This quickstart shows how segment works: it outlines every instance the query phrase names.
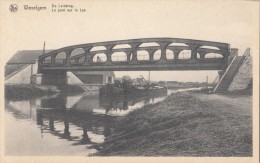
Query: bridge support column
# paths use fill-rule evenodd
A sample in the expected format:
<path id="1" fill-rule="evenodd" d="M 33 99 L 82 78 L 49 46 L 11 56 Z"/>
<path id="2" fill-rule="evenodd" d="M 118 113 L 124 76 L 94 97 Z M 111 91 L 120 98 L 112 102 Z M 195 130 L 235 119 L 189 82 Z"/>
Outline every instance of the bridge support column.
<path id="1" fill-rule="evenodd" d="M 89 54 L 92 47 L 83 47 L 83 48 L 85 52 L 84 61 L 84 65 L 89 65 L 90 54 L 89 56 Z"/>
<path id="2" fill-rule="evenodd" d="M 106 46 L 106 50 L 107 48 L 106 53 L 107 58 L 106 65 L 111 65 L 112 63 L 111 54 L 112 56 L 112 50 L 115 45 L 108 45 L 110 46 Z"/>
<path id="3" fill-rule="evenodd" d="M 161 47 L 161 59 L 160 57 L 159 63 L 164 63 L 168 62 L 166 55 L 166 47 L 171 43 L 169 42 L 162 42 L 164 43 L 159 43 Z"/>
<path id="4" fill-rule="evenodd" d="M 137 49 L 141 43 L 134 43 L 129 45 L 132 47 L 132 55 L 133 53 L 132 59 L 130 63 L 130 64 L 134 64 L 138 63 L 137 56 Z"/>
<path id="5" fill-rule="evenodd" d="M 178 50 L 173 50 L 174 56 L 174 61 L 178 61 L 179 57 L 179 55 L 182 50 L 176 49 Z"/>
<path id="6" fill-rule="evenodd" d="M 127 62 L 130 62 L 131 58 L 131 56 L 132 52 L 130 51 L 128 52 L 126 52 L 127 58 Z"/>
<path id="7" fill-rule="evenodd" d="M 154 60 L 154 52 L 157 50 L 147 50 L 147 51 L 149 55 L 149 60 L 151 60 L 149 61 Z"/>
<path id="8" fill-rule="evenodd" d="M 200 46 L 201 45 L 189 45 L 191 48 L 191 61 L 196 61 L 197 57 L 197 51 Z"/>
<path id="9" fill-rule="evenodd" d="M 52 66 L 56 64 L 55 63 L 56 55 L 52 55 L 54 56 L 51 56 L 51 64 Z"/>
<path id="10" fill-rule="evenodd" d="M 200 59 L 205 59 L 206 52 L 198 52 L 200 56 Z"/>
<path id="11" fill-rule="evenodd" d="M 66 58 L 65 65 L 70 65 L 71 61 L 71 55 L 72 49 L 67 50 L 65 51 L 66 55 Z"/>

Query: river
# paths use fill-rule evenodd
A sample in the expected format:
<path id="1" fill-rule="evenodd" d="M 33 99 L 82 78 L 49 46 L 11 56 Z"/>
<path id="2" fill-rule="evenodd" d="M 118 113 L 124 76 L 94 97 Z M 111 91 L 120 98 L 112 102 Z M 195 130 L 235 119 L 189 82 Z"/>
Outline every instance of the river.
<path id="1" fill-rule="evenodd" d="M 143 106 L 157 103 L 163 101 L 169 94 L 176 92 L 176 90 L 168 90 L 167 95 L 166 94 L 162 96 L 142 97 L 125 101 L 115 98 L 108 103 L 99 99 L 98 91 L 87 92 L 80 94 L 67 94 L 63 93 L 39 98 L 33 98 L 29 100 L 5 100 L 5 155 L 14 156 L 20 155 L 29 156 L 47 156 L 75 155 L 86 156 L 94 153 L 98 151 L 97 147 L 92 145 L 104 142 L 106 137 L 112 133 L 118 117 L 123 116 L 136 109 L 142 108 Z M 185 90 L 177 90 L 181 92 Z"/>

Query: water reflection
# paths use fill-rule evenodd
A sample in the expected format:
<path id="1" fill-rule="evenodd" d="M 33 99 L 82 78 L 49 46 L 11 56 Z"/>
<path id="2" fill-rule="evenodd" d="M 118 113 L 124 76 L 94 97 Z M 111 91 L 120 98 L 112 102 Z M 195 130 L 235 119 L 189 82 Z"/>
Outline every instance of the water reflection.
<path id="1" fill-rule="evenodd" d="M 38 108 L 36 112 L 37 112 L 37 124 L 40 125 L 42 130 L 49 130 L 51 134 L 70 141 L 75 141 L 74 145 L 77 144 L 92 144 L 99 143 L 104 141 L 104 136 L 109 136 L 106 131 L 110 131 L 114 123 L 114 117 L 108 116 L 107 115 L 93 114 L 92 112 L 79 110 L 75 108 L 68 108 L 62 109 L 60 108 L 56 109 L 52 109 Z M 59 125 L 60 129 L 56 129 L 55 125 Z M 49 127 L 44 127 L 46 123 Z M 92 132 L 91 136 L 87 133 Z M 95 137 L 92 142 L 92 136 Z M 100 140 L 95 141 L 98 137 Z M 60 128 L 63 124 L 63 129 Z M 102 136 L 97 136 L 101 134 Z"/>
<path id="2" fill-rule="evenodd" d="M 6 113 L 10 119 L 7 119 L 6 127 L 13 131 L 19 130 L 16 124 L 23 125 L 22 128 L 26 128 L 29 130 L 36 130 L 40 131 L 40 138 L 37 132 L 28 133 L 24 139 L 35 139 L 35 146 L 31 143 L 26 143 L 22 144 L 23 147 L 16 146 L 16 152 L 10 155 L 19 155 L 24 152 L 24 148 L 30 149 L 30 155 L 34 155 L 38 153 L 33 151 L 35 150 L 39 153 L 45 151 L 42 155 L 50 155 L 48 152 L 48 148 L 60 140 L 66 141 L 70 142 L 70 146 L 86 145 L 87 149 L 82 150 L 82 153 L 86 152 L 87 155 L 96 151 L 91 148 L 91 145 L 104 142 L 104 139 L 110 135 L 113 131 L 116 117 L 124 115 L 135 109 L 141 108 L 145 105 L 156 103 L 166 99 L 166 94 L 151 95 L 143 97 L 134 97 L 122 96 L 118 97 L 104 96 L 99 96 L 97 92 L 95 93 L 86 93 L 75 95 L 58 94 L 37 99 L 15 101 L 11 100 L 5 102 L 6 106 Z M 11 135 L 6 135 L 7 140 L 11 145 L 4 147 L 9 151 L 15 151 L 11 147 L 16 139 L 17 138 L 21 139 L 21 135 L 12 133 Z M 65 148 L 59 154 L 78 152 L 78 150 L 70 151 L 73 149 Z M 43 146 L 46 144 L 46 150 L 40 149 L 42 150 L 37 149 L 37 146 Z M 50 136 L 58 138 L 58 140 L 51 140 Z M 55 147 L 51 147 L 56 153 Z"/>
<path id="3" fill-rule="evenodd" d="M 106 108 L 105 111 L 101 109 L 102 110 L 98 110 L 98 108 L 96 108 L 95 107 L 94 112 L 103 114 L 114 115 L 120 116 L 125 115 L 131 111 L 142 107 L 146 105 L 157 103 L 164 100 L 167 96 L 167 92 L 163 91 L 162 91 L 160 92 L 148 93 L 150 94 L 145 96 L 127 95 L 115 95 L 111 96 L 110 94 L 100 94 L 99 97 L 99 105 L 103 107 L 104 108 Z"/>

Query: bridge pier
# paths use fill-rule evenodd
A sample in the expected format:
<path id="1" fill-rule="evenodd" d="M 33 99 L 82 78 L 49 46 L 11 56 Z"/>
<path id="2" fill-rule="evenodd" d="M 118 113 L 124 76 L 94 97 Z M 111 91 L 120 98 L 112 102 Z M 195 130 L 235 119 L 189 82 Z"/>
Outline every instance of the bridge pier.
<path id="1" fill-rule="evenodd" d="M 54 73 L 42 74 L 42 84 L 45 85 L 67 85 L 68 83 L 68 77 L 66 72 L 56 72 Z"/>
<path id="2" fill-rule="evenodd" d="M 66 72 L 64 73 L 48 73 L 34 74 L 31 79 L 31 83 L 33 84 L 50 85 L 67 85 L 68 83 L 68 81 L 69 77 L 68 77 Z"/>
<path id="3" fill-rule="evenodd" d="M 68 80 L 67 71 L 61 70 L 57 70 L 44 72 L 40 72 L 38 69 L 38 60 L 35 60 L 37 61 L 33 64 L 34 70 L 31 74 L 31 84 L 51 85 L 66 85 L 68 84 Z M 55 57 L 51 57 L 53 58 Z M 56 59 L 52 59 L 54 60 Z"/>

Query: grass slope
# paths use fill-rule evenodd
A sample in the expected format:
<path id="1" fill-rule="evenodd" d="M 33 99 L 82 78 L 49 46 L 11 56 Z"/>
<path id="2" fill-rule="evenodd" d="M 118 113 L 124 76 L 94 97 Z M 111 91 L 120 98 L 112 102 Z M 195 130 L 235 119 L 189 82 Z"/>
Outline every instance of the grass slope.
<path id="1" fill-rule="evenodd" d="M 59 92 L 68 93 L 66 94 L 81 93 L 85 91 L 79 86 L 75 85 L 67 85 L 53 86 L 49 86 L 33 85 L 28 84 L 24 85 L 5 85 L 5 98 L 8 100 L 22 100 L 29 99 L 46 95 L 54 94 Z"/>
<path id="2" fill-rule="evenodd" d="M 53 92 L 48 90 L 43 90 L 32 85 L 5 85 L 5 98 L 8 99 L 18 100 L 23 99 L 29 99 L 33 97 L 39 97 L 44 95 L 53 94 Z"/>
<path id="3" fill-rule="evenodd" d="M 164 102 L 154 105 L 145 107 L 141 109 L 134 111 L 118 120 L 119 121 L 114 133 L 109 137 L 100 146 L 103 150 L 94 155 L 103 156 L 252 156 L 252 115 L 245 115 L 236 111 L 236 108 L 230 105 L 218 105 L 218 103 L 211 104 L 213 103 L 203 101 L 187 93 L 177 93 L 167 98 Z"/>

